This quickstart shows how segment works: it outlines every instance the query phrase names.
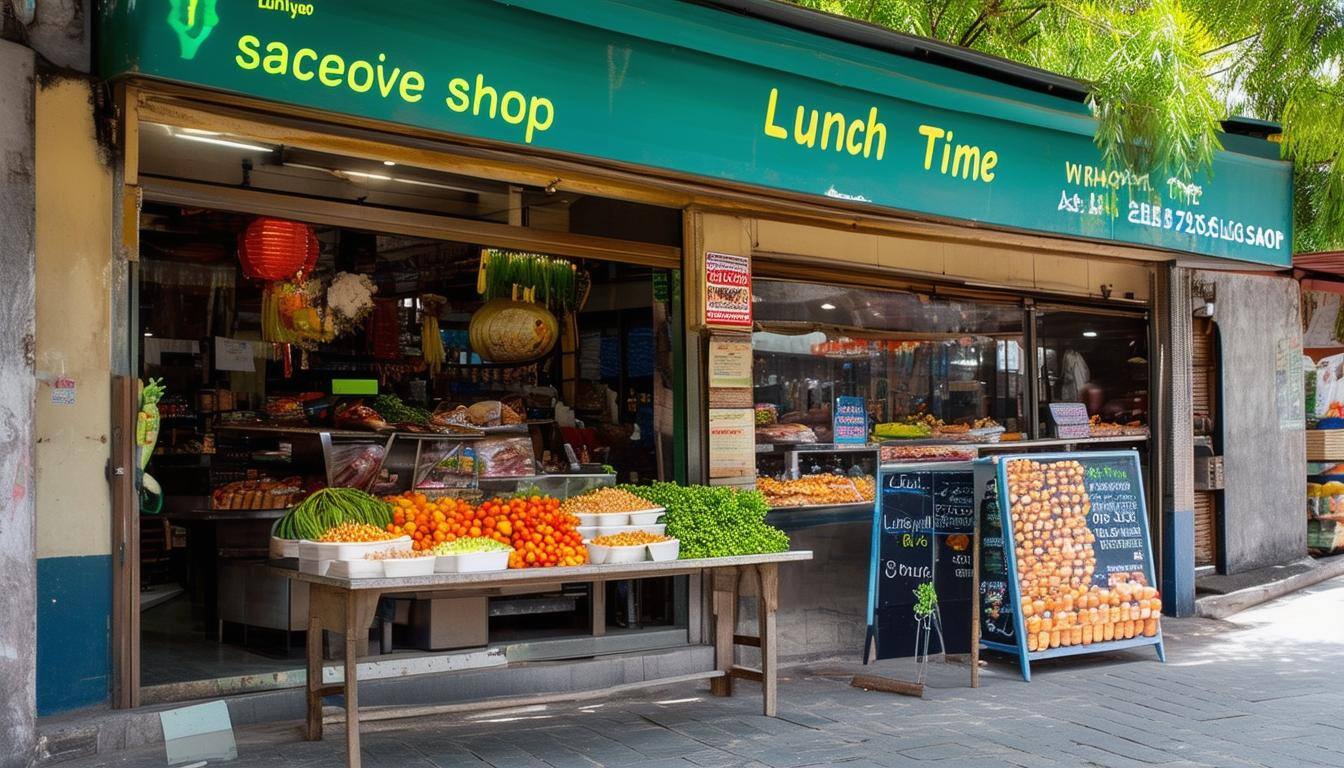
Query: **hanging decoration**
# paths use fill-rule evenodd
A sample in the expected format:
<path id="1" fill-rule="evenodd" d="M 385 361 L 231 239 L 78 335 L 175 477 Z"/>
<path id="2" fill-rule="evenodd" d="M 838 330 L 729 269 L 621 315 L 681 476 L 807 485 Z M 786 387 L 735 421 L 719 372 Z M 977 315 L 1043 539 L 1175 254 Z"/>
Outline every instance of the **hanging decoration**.
<path id="1" fill-rule="evenodd" d="M 310 273 L 315 265 L 319 254 L 319 243 L 311 227 L 302 223 L 266 217 L 259 217 L 251 222 L 239 240 L 239 257 L 244 275 L 254 280 L 270 282 L 290 279 L 301 273 Z"/>
<path id="2" fill-rule="evenodd" d="M 326 305 L 337 337 L 350 334 L 362 327 L 363 321 L 372 311 L 374 307 L 373 294 L 377 292 L 377 288 L 368 276 L 361 274 L 341 272 L 333 278 L 326 292 Z"/>
<path id="3" fill-rule="evenodd" d="M 440 331 L 439 318 L 448 301 L 444 296 L 433 294 L 423 294 L 419 298 L 421 321 L 421 337 L 422 355 L 431 375 L 438 374 L 447 357 Z"/>
<path id="4" fill-rule="evenodd" d="M 325 293 L 321 281 L 317 280 L 302 281 L 280 281 L 267 284 L 263 290 L 262 299 L 262 340 L 278 344 L 298 346 L 306 350 L 314 350 L 319 343 L 328 342 L 335 338 L 335 326 L 330 314 L 321 303 Z"/>
<path id="5" fill-rule="evenodd" d="M 469 339 L 472 349 L 485 360 L 501 363 L 519 363 L 537 359 L 553 350 L 560 334 L 560 323 L 556 316 L 572 314 L 579 308 L 578 289 L 581 279 L 576 266 L 567 260 L 542 255 L 486 249 L 482 254 L 478 274 L 478 292 L 488 301 L 473 315 L 469 328 Z"/>

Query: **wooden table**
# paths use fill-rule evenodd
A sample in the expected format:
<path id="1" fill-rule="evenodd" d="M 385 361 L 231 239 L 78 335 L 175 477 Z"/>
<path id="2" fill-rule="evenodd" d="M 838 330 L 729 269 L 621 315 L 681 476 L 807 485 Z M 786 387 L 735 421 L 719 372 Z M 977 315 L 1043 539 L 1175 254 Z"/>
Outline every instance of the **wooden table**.
<path id="1" fill-rule="evenodd" d="M 347 766 L 357 768 L 361 765 L 357 668 L 360 647 L 365 646 L 379 598 L 386 593 L 429 592 L 459 596 L 489 594 L 503 588 L 525 586 L 541 589 L 563 583 L 613 581 L 704 573 L 712 583 L 716 669 L 710 684 L 713 695 L 730 696 L 734 679 L 756 680 L 762 684 L 763 711 L 768 717 L 776 714 L 777 681 L 775 628 L 778 605 L 778 564 L 812 559 L 809 550 L 772 554 L 613 565 L 593 565 L 400 578 L 347 579 L 301 573 L 290 568 L 276 568 L 287 576 L 310 585 L 306 651 L 307 661 L 307 740 L 320 740 L 323 734 L 322 697 L 342 693 L 345 699 Z M 754 576 L 759 593 L 759 635 L 752 636 L 735 634 L 738 594 L 746 576 Z M 323 686 L 322 630 L 340 633 L 345 639 L 343 683 Z M 760 670 L 742 667 L 734 663 L 735 646 L 759 647 L 762 661 Z"/>

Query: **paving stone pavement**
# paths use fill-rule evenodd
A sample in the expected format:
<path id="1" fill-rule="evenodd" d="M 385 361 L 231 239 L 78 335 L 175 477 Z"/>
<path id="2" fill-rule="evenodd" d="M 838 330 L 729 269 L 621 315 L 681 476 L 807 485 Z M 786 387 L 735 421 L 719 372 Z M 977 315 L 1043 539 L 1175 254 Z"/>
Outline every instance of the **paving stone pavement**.
<path id="1" fill-rule="evenodd" d="M 942 766 L 959 768 L 1140 767 L 1344 767 L 1344 576 L 1223 621 L 1167 620 L 1167 664 L 1158 664 L 1151 649 L 1102 657 L 1078 657 L 1034 666 L 1032 683 L 1022 683 L 1009 659 L 990 661 L 978 690 L 967 687 L 968 667 L 933 663 L 924 699 L 855 690 L 848 683 L 855 670 L 907 678 L 915 671 L 909 662 L 885 662 L 865 668 L 841 662 L 785 669 L 780 685 L 780 718 L 761 717 L 757 685 L 739 682 L 739 695 L 730 699 L 711 698 L 703 685 L 685 685 L 604 701 L 368 724 L 364 729 L 364 764 L 370 768 L 761 768 Z M 325 742 L 301 742 L 297 722 L 239 729 L 236 768 L 343 766 L 343 730 L 329 727 Z M 162 746 L 62 764 L 63 768 L 94 766 L 146 768 L 166 765 Z"/>

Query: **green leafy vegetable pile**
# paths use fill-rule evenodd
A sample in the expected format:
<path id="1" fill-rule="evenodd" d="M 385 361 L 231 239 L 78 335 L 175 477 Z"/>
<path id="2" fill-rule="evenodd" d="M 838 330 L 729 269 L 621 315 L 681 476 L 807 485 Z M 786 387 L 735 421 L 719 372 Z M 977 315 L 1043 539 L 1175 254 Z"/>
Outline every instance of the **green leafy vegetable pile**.
<path id="1" fill-rule="evenodd" d="M 278 538 L 316 540 L 327 530 L 344 523 L 362 523 L 384 528 L 392 521 L 391 510 L 386 502 L 354 488 L 325 488 L 315 492 L 287 512 L 276 525 L 275 534 Z"/>
<path id="2" fill-rule="evenodd" d="M 680 540 L 680 559 L 732 556 L 788 551 L 790 544 L 787 534 L 765 522 L 769 507 L 761 493 L 754 491 L 743 491 L 728 487 L 682 486 L 672 483 L 658 483 L 648 486 L 622 486 L 627 490 L 667 510 L 662 520 L 667 523 L 666 534 Z"/>
<path id="3" fill-rule="evenodd" d="M 391 393 L 385 393 L 374 398 L 368 405 L 379 414 L 382 418 L 390 423 L 402 423 L 425 424 L 429 421 L 430 413 L 424 409 L 407 404 L 396 395 Z"/>

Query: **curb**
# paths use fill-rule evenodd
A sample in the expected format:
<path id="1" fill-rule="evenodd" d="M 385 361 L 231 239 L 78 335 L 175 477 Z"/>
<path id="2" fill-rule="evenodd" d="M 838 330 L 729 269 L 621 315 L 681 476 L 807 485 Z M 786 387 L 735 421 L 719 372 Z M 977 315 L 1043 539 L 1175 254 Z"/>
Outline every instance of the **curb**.
<path id="1" fill-rule="evenodd" d="M 1231 616 L 1249 608 L 1311 586 L 1344 574 L 1344 557 L 1335 557 L 1324 560 L 1317 560 L 1318 567 L 1280 580 L 1220 595 L 1210 595 L 1196 599 L 1195 614 L 1201 618 L 1221 619 Z"/>

